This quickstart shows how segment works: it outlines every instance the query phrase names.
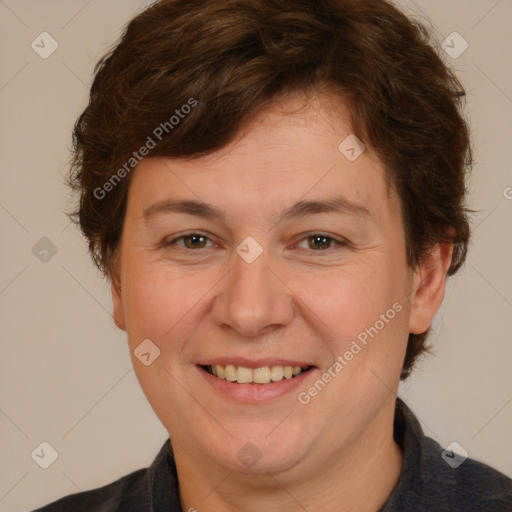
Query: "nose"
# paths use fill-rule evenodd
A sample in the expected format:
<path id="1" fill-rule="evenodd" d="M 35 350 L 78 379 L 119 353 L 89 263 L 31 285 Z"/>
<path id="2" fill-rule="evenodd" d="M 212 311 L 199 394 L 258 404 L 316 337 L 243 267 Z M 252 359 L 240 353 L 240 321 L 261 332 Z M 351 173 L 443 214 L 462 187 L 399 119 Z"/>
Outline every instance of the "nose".
<path id="1" fill-rule="evenodd" d="M 232 270 L 222 282 L 213 306 L 212 315 L 216 324 L 222 327 L 229 327 L 236 331 L 239 335 L 247 337 L 255 337 L 270 333 L 289 324 L 293 320 L 294 310 L 293 295 L 289 288 L 279 279 L 277 269 L 266 255 L 265 251 L 254 262 L 248 263 L 234 253 Z"/>

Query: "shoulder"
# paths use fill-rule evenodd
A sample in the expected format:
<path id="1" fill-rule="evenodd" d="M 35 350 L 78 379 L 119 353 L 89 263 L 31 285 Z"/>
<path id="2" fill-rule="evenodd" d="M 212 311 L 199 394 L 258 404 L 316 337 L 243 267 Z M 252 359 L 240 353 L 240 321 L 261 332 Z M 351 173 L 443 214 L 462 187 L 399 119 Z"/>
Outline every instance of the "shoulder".
<path id="1" fill-rule="evenodd" d="M 395 417 L 395 439 L 402 449 L 403 455 L 403 465 L 399 481 L 389 499 L 380 512 L 399 512 L 413 510 L 418 512 L 436 510 L 447 512 L 512 512 L 512 480 L 504 474 L 485 464 L 471 458 L 465 458 L 452 451 L 445 451 L 438 442 L 424 435 L 418 420 L 405 403 L 398 399 Z"/>
<path id="2" fill-rule="evenodd" d="M 428 453 L 432 469 L 438 467 L 432 482 L 439 490 L 440 499 L 446 500 L 450 499 L 457 506 L 457 510 L 485 512 L 512 512 L 512 480 L 504 474 L 482 462 L 469 458 L 465 459 L 458 467 L 452 467 L 442 459 L 443 450 L 439 444 L 430 438 L 426 438 L 426 443 L 429 448 Z"/>
<path id="3" fill-rule="evenodd" d="M 78 493 L 67 496 L 34 511 L 35 512 L 89 512 L 93 510 L 100 512 L 114 512 L 121 511 L 132 512 L 143 510 L 142 504 L 145 502 L 146 492 L 147 469 L 141 469 L 123 477 L 118 480 L 99 488 L 88 491 Z"/>
<path id="4" fill-rule="evenodd" d="M 147 510 L 155 512 L 177 512 L 181 510 L 179 501 L 178 480 L 171 443 L 169 438 L 162 447 L 150 467 L 135 471 L 105 486 L 96 489 L 67 496 L 32 512 L 141 512 Z"/>

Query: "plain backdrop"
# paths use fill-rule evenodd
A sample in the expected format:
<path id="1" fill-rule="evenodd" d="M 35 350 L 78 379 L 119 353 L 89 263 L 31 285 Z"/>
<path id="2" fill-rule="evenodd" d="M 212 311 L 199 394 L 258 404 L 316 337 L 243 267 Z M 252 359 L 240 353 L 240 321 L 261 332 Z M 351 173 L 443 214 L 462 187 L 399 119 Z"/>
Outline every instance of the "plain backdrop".
<path id="1" fill-rule="evenodd" d="M 0 511 L 18 512 L 37 507 L 64 495 L 106 484 L 129 472 L 150 464 L 167 435 L 143 396 L 133 373 L 124 334 L 112 324 L 110 289 L 90 261 L 83 238 L 63 213 L 72 207 L 64 180 L 68 167 L 73 122 L 86 105 L 94 64 L 118 37 L 125 23 L 150 2 L 142 0 L 0 0 L 0 170 L 1 174 L 0 203 L 1 250 L 0 299 L 2 335 L 0 365 Z M 468 93 L 467 115 L 472 127 L 476 162 L 470 183 L 470 206 L 479 212 L 472 217 L 473 237 L 467 261 L 460 273 L 449 280 L 445 301 L 434 322 L 435 357 L 426 357 L 399 392 L 419 417 L 426 433 L 445 446 L 456 440 L 472 457 L 488 463 L 512 477 L 512 378 L 511 374 L 512 288 L 512 239 L 510 225 L 512 212 L 511 135 L 512 107 L 511 36 L 512 3 L 508 0 L 402 0 L 398 4 L 421 21 L 430 20 L 440 44 L 447 36 L 451 46 L 467 43 L 469 48 L 455 59 L 444 53 L 445 60 L 456 70 Z M 58 459 L 45 471 L 30 456 L 45 441 L 57 451 Z M 51 50 L 52 41 L 40 33 L 47 32 L 59 46 L 47 59 L 38 53 Z M 45 37 L 45 49 L 30 46 Z"/>

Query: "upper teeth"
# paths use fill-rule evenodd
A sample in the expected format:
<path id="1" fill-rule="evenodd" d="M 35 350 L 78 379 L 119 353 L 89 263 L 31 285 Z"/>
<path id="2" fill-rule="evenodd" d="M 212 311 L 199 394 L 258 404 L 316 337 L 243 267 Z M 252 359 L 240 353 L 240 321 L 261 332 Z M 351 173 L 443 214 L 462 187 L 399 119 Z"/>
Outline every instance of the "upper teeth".
<path id="1" fill-rule="evenodd" d="M 284 378 L 289 379 L 300 374 L 304 370 L 299 366 L 284 366 L 280 365 L 272 366 L 266 366 L 254 369 L 241 366 L 229 365 L 213 365 L 209 367 L 212 374 L 219 378 L 230 382 L 268 384 L 267 383 L 280 381 Z"/>

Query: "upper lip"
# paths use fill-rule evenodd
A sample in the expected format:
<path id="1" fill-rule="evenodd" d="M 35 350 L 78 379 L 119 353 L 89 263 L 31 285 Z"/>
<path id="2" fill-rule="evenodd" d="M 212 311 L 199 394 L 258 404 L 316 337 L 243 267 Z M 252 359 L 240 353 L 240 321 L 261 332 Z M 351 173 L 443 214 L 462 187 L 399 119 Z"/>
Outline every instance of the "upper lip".
<path id="1" fill-rule="evenodd" d="M 216 357 L 216 358 L 205 360 L 198 363 L 201 366 L 211 366 L 218 365 L 225 366 L 227 365 L 240 366 L 253 369 L 269 366 L 275 366 L 282 365 L 280 366 L 305 367 L 309 367 L 314 366 L 309 363 L 302 361 L 287 359 L 266 358 L 256 359 L 250 359 L 238 357 Z"/>

